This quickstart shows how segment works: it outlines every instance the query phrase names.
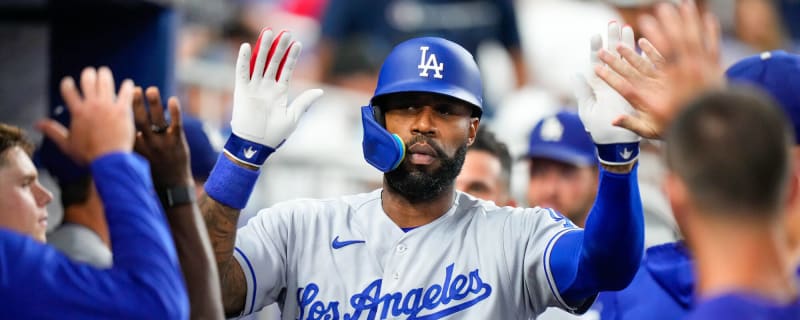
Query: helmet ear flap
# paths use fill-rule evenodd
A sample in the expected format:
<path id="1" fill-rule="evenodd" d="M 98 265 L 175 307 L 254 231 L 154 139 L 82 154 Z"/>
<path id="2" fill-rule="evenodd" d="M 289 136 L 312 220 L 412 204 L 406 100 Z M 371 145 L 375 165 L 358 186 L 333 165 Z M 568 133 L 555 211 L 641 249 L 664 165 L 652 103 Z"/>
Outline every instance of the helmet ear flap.
<path id="1" fill-rule="evenodd" d="M 400 137 L 387 131 L 384 125 L 377 122 L 376 119 L 385 119 L 377 107 L 365 106 L 362 109 L 362 117 L 363 133 L 362 146 L 365 160 L 373 166 L 383 172 L 387 172 L 396 169 L 402 161 L 405 155 L 405 145 Z"/>

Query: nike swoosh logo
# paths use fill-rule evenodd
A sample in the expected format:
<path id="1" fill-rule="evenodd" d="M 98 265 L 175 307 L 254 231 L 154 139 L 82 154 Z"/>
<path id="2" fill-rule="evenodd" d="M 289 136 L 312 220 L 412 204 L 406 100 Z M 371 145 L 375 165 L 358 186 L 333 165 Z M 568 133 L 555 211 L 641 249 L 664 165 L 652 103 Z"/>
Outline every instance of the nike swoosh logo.
<path id="1" fill-rule="evenodd" d="M 357 240 L 339 241 L 339 236 L 337 236 L 337 237 L 333 239 L 332 246 L 333 249 L 339 249 L 349 245 L 361 243 L 365 243 L 365 241 L 363 240 Z"/>

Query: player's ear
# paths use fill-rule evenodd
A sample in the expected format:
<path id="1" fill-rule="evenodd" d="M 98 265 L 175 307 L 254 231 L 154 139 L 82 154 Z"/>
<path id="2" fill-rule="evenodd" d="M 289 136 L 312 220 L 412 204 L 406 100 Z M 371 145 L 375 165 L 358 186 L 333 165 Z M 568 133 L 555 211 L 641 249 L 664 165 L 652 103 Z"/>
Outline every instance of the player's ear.
<path id="1" fill-rule="evenodd" d="M 476 137 L 480 121 L 480 119 L 476 117 L 472 118 L 471 117 L 469 128 L 468 137 L 468 141 L 467 146 L 471 146 L 474 141 Z"/>

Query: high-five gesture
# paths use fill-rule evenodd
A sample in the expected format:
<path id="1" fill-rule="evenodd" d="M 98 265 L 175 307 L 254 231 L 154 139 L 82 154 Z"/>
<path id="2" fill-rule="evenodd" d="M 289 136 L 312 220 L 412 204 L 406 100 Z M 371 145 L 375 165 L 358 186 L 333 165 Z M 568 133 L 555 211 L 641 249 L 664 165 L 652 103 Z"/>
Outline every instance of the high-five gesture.
<path id="1" fill-rule="evenodd" d="M 62 96 L 72 118 L 69 130 L 59 123 L 50 119 L 44 120 L 38 124 L 38 128 L 63 151 L 79 164 L 87 164 L 100 156 L 114 152 L 131 152 L 134 141 L 134 123 L 130 112 L 133 96 L 134 86 L 131 80 L 123 81 L 118 94 L 115 94 L 115 86 L 113 76 L 110 69 L 102 66 L 99 70 L 89 67 L 82 70 L 80 84 L 83 95 L 77 89 L 74 80 L 70 77 L 64 78 L 61 83 L 61 90 Z"/>
<path id="2" fill-rule="evenodd" d="M 667 125 L 685 103 L 698 94 L 710 88 L 723 86 L 724 79 L 719 59 L 719 25 L 714 15 L 708 14 L 701 18 L 693 1 L 684 1 L 679 7 L 669 4 L 658 5 L 656 12 L 657 17 L 645 16 L 640 21 L 641 32 L 648 38 L 641 38 L 638 43 L 644 55 L 638 55 L 633 46 L 615 46 L 599 52 L 599 58 L 610 67 L 596 69 L 597 75 L 623 96 L 639 111 L 636 116 L 624 115 L 615 120 L 614 124 L 634 131 L 646 138 L 659 138 Z"/>
<path id="3" fill-rule="evenodd" d="M 134 92 L 133 107 L 136 128 L 138 132 L 135 145 L 135 151 L 142 155 L 150 161 L 154 186 L 158 189 L 179 186 L 192 186 L 194 182 L 191 175 L 188 147 L 182 127 L 182 117 L 179 102 L 176 97 L 169 98 L 167 105 L 171 120 L 168 124 L 164 114 L 164 108 L 158 88 L 150 86 L 145 92 L 137 87 Z M 149 114 L 145 104 L 145 99 L 149 107 Z"/>
<path id="4" fill-rule="evenodd" d="M 639 154 L 639 137 L 636 133 L 612 125 L 613 120 L 622 115 L 630 115 L 635 111 L 624 98 L 595 75 L 596 70 L 607 68 L 598 58 L 597 53 L 602 47 L 602 37 L 597 33 L 591 40 L 591 64 L 593 69 L 585 76 L 580 76 L 576 88 L 580 117 L 586 129 L 591 135 L 597 147 L 600 162 L 605 165 L 625 165 L 633 163 Z M 616 48 L 618 45 L 632 47 L 634 40 L 633 30 L 627 26 L 620 31 L 619 25 L 615 20 L 608 24 L 608 48 Z"/>
<path id="5" fill-rule="evenodd" d="M 291 33 L 284 31 L 275 36 L 271 29 L 265 29 L 260 35 L 255 52 L 251 53 L 251 47 L 247 42 L 241 45 L 236 66 L 236 77 L 233 112 L 231 124 L 233 133 L 225 147 L 225 152 L 241 162 L 258 167 L 262 165 L 266 159 L 295 129 L 300 117 L 322 93 L 322 89 L 313 89 L 303 92 L 289 104 L 288 97 L 288 85 L 302 47 L 300 43 L 291 41 Z"/>

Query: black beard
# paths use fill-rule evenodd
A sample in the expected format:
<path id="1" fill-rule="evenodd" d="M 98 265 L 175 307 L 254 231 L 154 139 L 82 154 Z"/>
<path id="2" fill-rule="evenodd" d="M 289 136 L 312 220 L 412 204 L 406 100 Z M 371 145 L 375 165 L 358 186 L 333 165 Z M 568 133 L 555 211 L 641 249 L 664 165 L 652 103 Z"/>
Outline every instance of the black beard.
<path id="1" fill-rule="evenodd" d="M 395 170 L 385 173 L 384 177 L 387 183 L 387 187 L 402 196 L 411 203 L 416 203 L 427 202 L 442 194 L 448 187 L 452 186 L 462 167 L 464 162 L 467 149 L 466 143 L 458 148 L 452 158 L 446 156 L 444 151 L 437 145 L 428 139 L 423 138 L 413 140 L 407 144 L 406 155 L 409 155 L 408 146 L 423 140 L 437 152 L 437 156 L 440 160 L 441 166 L 430 174 L 416 167 L 416 165 L 410 164 L 408 158 L 404 159 L 400 166 Z"/>

